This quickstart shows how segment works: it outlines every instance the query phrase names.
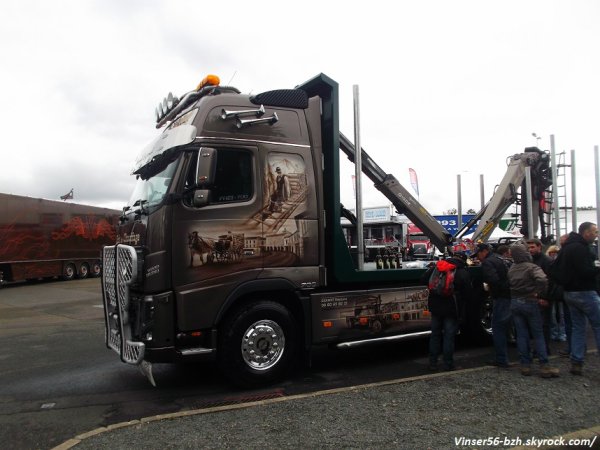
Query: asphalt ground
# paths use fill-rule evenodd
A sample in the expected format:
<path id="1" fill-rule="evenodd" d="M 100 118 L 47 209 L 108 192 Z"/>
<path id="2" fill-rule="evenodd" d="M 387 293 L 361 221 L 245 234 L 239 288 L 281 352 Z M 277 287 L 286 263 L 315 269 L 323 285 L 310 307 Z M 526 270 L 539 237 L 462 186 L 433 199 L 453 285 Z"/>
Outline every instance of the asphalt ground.
<path id="1" fill-rule="evenodd" d="M 233 405 L 185 411 L 148 417 L 96 429 L 75 437 L 54 448 L 59 449 L 109 449 L 268 448 L 398 448 L 402 449 L 495 448 L 600 448 L 600 411 L 597 404 L 600 393 L 600 359 L 594 352 L 587 355 L 584 376 L 575 376 L 568 373 L 569 359 L 554 357 L 551 363 L 561 369 L 560 378 L 542 379 L 535 373 L 529 377 L 522 376 L 517 367 L 502 370 L 492 366 L 439 373 Z"/>

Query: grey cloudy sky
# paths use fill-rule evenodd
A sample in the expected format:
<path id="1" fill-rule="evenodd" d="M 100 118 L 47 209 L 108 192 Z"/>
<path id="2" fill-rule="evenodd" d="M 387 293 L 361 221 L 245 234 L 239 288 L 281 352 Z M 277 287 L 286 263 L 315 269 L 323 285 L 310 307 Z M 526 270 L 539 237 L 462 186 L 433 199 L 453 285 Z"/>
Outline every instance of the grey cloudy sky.
<path id="1" fill-rule="evenodd" d="M 595 204 L 593 145 L 600 145 L 600 19 L 600 3 L 594 0 L 548 1 L 356 1 L 332 2 L 230 1 L 213 3 L 199 1 L 23 0 L 0 5 L 0 43 L 2 101 L 0 112 L 3 134 L 0 192 L 56 199 L 74 187 L 77 202 L 113 207 L 124 205 L 134 184 L 130 172 L 136 153 L 157 134 L 153 120 L 154 107 L 170 91 L 179 96 L 190 90 L 209 72 L 247 93 L 294 86 L 322 72 L 340 83 L 342 132 L 353 138 L 352 85 L 360 85 L 362 145 L 384 170 L 396 175 L 408 188 L 408 168 L 418 172 L 421 202 L 432 214 L 456 206 L 456 174 L 463 174 L 463 207 L 479 209 L 479 174 L 484 174 L 487 198 L 503 176 L 507 157 L 537 143 L 530 133 L 541 135 L 540 146 L 549 150 L 549 136 L 554 133 L 558 150 L 576 150 L 579 205 Z M 342 175 L 343 203 L 352 204 L 351 169 L 346 166 Z M 366 188 L 365 206 L 386 204 Z"/>

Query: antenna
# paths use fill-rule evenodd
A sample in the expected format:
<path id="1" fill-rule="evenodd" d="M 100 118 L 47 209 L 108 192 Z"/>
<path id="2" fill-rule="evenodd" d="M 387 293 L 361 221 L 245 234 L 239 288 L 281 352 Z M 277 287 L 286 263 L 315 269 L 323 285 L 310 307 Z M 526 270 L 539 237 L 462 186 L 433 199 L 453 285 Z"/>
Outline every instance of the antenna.
<path id="1" fill-rule="evenodd" d="M 230 86 L 233 80 L 237 73 L 237 71 L 234 71 L 234 72 L 227 85 Z"/>

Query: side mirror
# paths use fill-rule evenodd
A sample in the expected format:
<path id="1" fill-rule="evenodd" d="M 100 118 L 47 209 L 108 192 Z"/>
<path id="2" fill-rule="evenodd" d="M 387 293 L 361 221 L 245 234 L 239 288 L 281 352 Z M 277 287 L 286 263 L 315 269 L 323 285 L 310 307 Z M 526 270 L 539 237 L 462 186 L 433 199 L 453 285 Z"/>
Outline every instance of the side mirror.
<path id="1" fill-rule="evenodd" d="M 210 190 L 202 189 L 196 189 L 193 194 L 193 206 L 197 208 L 203 207 L 209 204 Z"/>
<path id="2" fill-rule="evenodd" d="M 211 186 L 214 182 L 217 158 L 217 151 L 213 148 L 201 147 L 198 153 L 196 180 L 197 186 L 204 187 Z"/>

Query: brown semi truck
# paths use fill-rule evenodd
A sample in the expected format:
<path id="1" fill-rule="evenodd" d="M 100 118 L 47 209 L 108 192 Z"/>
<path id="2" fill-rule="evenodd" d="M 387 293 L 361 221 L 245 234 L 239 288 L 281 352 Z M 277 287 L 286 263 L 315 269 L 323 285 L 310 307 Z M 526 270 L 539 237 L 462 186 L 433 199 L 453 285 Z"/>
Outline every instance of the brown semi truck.
<path id="1" fill-rule="evenodd" d="M 157 107 L 157 127 L 165 131 L 142 151 L 132 172 L 138 181 L 117 230 L 117 245 L 104 248 L 103 292 L 106 324 L 106 345 L 118 353 L 123 362 L 140 366 L 152 383 L 152 363 L 213 359 L 231 381 L 244 386 L 268 383 L 282 376 L 294 362 L 305 360 L 313 347 L 323 345 L 352 346 L 382 340 L 415 338 L 429 334 L 426 287 L 419 282 L 424 269 L 369 270 L 362 267 L 343 233 L 340 217 L 350 214 L 340 203 L 340 153 L 355 161 L 355 146 L 339 132 L 338 84 L 323 73 L 297 87 L 244 96 L 234 87 L 220 86 L 217 79 L 209 77 L 180 100 L 170 95 Z M 362 170 L 399 211 L 407 215 L 443 253 L 454 239 L 392 175 L 385 173 L 361 148 Z M 395 313 L 387 326 L 372 330 L 349 321 L 365 298 L 377 297 L 381 310 Z M 482 296 L 469 305 L 469 326 L 475 333 L 482 329 Z M 476 268 L 472 272 L 477 288 L 481 288 Z"/>
<path id="2" fill-rule="evenodd" d="M 68 280 L 78 277 L 99 276 L 101 272 L 101 255 L 103 246 L 116 243 L 116 227 L 120 212 L 115 210 L 85 205 L 0 193 L 0 282 L 7 282 L 43 278 L 59 277 Z"/>

